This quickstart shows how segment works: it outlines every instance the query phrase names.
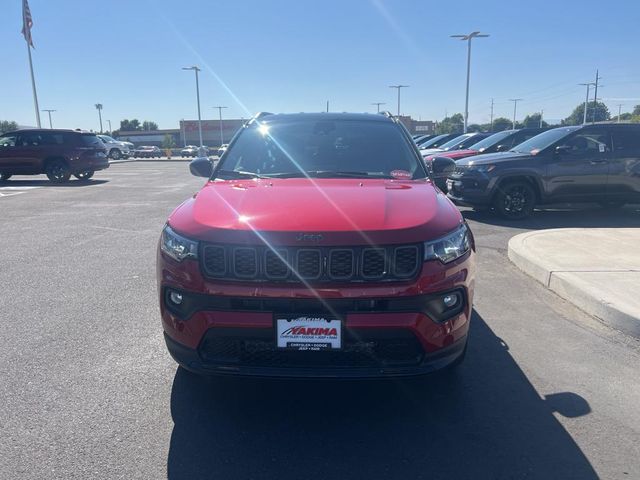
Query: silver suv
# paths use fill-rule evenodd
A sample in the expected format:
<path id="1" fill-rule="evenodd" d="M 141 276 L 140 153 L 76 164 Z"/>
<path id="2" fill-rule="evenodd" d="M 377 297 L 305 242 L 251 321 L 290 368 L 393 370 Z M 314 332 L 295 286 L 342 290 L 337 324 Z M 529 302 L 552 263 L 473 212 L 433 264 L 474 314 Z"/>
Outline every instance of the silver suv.
<path id="1" fill-rule="evenodd" d="M 127 158 L 130 154 L 130 149 L 126 142 L 123 142 L 116 140 L 109 136 L 105 135 L 97 135 L 103 143 L 107 151 L 107 156 L 112 159 L 117 160 L 121 158 Z"/>

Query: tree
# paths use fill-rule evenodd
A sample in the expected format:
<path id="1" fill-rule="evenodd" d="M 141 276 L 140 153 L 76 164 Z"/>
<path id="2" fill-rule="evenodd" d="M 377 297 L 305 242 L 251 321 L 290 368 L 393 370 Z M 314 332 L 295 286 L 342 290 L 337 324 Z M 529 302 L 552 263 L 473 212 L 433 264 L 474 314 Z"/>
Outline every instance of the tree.
<path id="1" fill-rule="evenodd" d="M 522 123 L 517 123 L 518 128 L 540 128 L 541 113 L 534 113 L 525 117 Z M 548 123 L 543 120 L 542 123 L 542 127 L 549 127 Z"/>
<path id="2" fill-rule="evenodd" d="M 175 147 L 175 142 L 173 136 L 169 134 L 165 134 L 163 139 L 162 146 L 165 149 L 170 149 Z"/>
<path id="3" fill-rule="evenodd" d="M 512 121 L 504 117 L 499 117 L 494 119 L 493 124 L 493 128 L 490 130 L 493 132 L 498 132 L 510 129 L 512 128 Z"/>
<path id="4" fill-rule="evenodd" d="M 120 130 L 123 131 L 136 131 L 141 129 L 140 124 L 140 122 L 136 119 L 131 120 L 125 119 L 126 120 L 121 120 L 120 125 Z"/>
<path id="5" fill-rule="evenodd" d="M 480 132 L 484 130 L 484 126 L 479 124 L 469 124 L 467 128 L 467 130 L 469 133 L 474 132 Z"/>
<path id="6" fill-rule="evenodd" d="M 142 124 L 142 130 L 147 131 L 151 131 L 158 130 L 158 125 L 154 122 L 148 121 L 144 121 Z"/>
<path id="7" fill-rule="evenodd" d="M 611 119 L 610 113 L 606 105 L 601 102 L 597 102 L 594 109 L 594 103 L 589 101 L 587 113 L 587 122 L 595 121 L 596 122 L 606 121 Z M 573 111 L 571 115 L 563 120 L 563 125 L 580 125 L 583 123 L 584 115 L 584 103 L 580 103 Z M 595 110 L 595 119 L 594 116 L 594 112 Z"/>
<path id="8" fill-rule="evenodd" d="M 18 124 L 14 121 L 12 121 L 0 120 L 0 133 L 6 132 L 18 129 Z"/>
<path id="9" fill-rule="evenodd" d="M 436 132 L 438 134 L 462 133 L 464 126 L 464 121 L 463 117 L 461 113 L 457 113 L 450 117 L 446 117 L 437 125 Z"/>
<path id="10" fill-rule="evenodd" d="M 635 116 L 640 116 L 640 105 L 636 105 L 631 113 Z"/>

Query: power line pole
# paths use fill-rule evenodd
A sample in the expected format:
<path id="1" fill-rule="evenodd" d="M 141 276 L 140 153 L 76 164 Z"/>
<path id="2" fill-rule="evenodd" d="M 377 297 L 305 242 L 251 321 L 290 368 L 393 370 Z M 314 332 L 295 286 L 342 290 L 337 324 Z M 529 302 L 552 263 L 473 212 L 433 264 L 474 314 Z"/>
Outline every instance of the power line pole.
<path id="1" fill-rule="evenodd" d="M 377 113 L 380 113 L 380 105 L 384 105 L 387 103 L 383 102 L 374 102 L 370 104 L 372 105 L 376 105 L 377 107 Z"/>
<path id="2" fill-rule="evenodd" d="M 596 73 L 595 87 L 594 94 L 594 107 L 592 119 L 592 123 L 595 123 L 597 106 L 597 101 L 598 87 L 599 81 L 602 77 L 599 76 L 599 72 L 597 68 Z"/>
<path id="3" fill-rule="evenodd" d="M 107 124 L 108 122 L 109 128 L 109 133 L 112 134 L 112 129 L 111 120 L 106 120 Z"/>
<path id="4" fill-rule="evenodd" d="M 587 115 L 589 99 L 589 95 L 590 87 L 595 84 L 589 82 L 587 83 L 583 83 L 577 84 L 581 86 L 586 86 L 586 96 L 584 105 L 583 120 L 583 125 L 586 124 L 587 120 Z"/>
<path id="5" fill-rule="evenodd" d="M 623 105 L 624 104 L 618 104 L 618 114 L 617 123 L 620 123 L 621 117 L 621 109 Z"/>
<path id="6" fill-rule="evenodd" d="M 49 113 L 48 114 L 49 121 L 50 127 L 51 130 L 52 128 L 52 119 L 51 114 L 52 112 L 56 112 L 56 110 L 52 109 L 44 109 L 41 111 Z"/>
<path id="7" fill-rule="evenodd" d="M 328 114 L 329 110 L 329 102 L 327 99 L 326 104 L 326 111 Z"/>
<path id="8" fill-rule="evenodd" d="M 220 139 L 220 145 L 222 146 L 224 142 L 223 141 L 223 137 L 222 118 L 222 109 L 229 108 L 225 106 L 215 106 L 212 108 L 217 108 L 219 111 L 219 119 Z"/>
<path id="9" fill-rule="evenodd" d="M 540 119 L 539 128 L 543 128 L 543 116 L 544 110 L 541 110 L 540 115 Z"/>
<path id="10" fill-rule="evenodd" d="M 492 98 L 491 100 L 491 104 L 490 123 L 490 132 L 494 131 L 493 130 L 493 126 L 494 108 L 494 98 Z"/>
<path id="11" fill-rule="evenodd" d="M 517 106 L 517 102 L 523 100 L 522 98 L 518 98 L 514 99 L 510 99 L 508 100 L 514 102 L 513 124 L 513 129 L 517 128 L 516 127 L 516 116 Z"/>
<path id="12" fill-rule="evenodd" d="M 402 88 L 407 88 L 410 86 L 408 85 L 402 85 L 398 84 L 400 85 L 392 85 L 388 87 L 391 88 L 396 88 L 397 90 L 397 117 L 400 117 L 400 92 Z"/>

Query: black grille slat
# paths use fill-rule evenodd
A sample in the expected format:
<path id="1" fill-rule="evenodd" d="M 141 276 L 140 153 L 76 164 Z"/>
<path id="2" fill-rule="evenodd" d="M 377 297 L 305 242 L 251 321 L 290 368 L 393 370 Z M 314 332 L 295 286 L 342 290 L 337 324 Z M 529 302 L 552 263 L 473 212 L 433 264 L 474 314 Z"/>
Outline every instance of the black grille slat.
<path id="1" fill-rule="evenodd" d="M 375 279 L 384 277 L 386 266 L 385 249 L 381 248 L 370 248 L 364 250 L 362 256 L 362 274 L 364 278 Z"/>
<path id="2" fill-rule="evenodd" d="M 255 248 L 247 247 L 243 247 L 234 249 L 233 261 L 235 274 L 239 277 L 244 278 L 252 278 L 257 276 L 257 253 Z"/>
<path id="3" fill-rule="evenodd" d="M 265 275 L 270 278 L 277 279 L 284 279 L 289 276 L 290 270 L 288 265 L 289 259 L 288 251 L 284 249 L 272 250 L 268 248 L 265 252 Z"/>
<path id="4" fill-rule="evenodd" d="M 216 244 L 205 244 L 200 247 L 200 265 L 205 276 L 216 279 L 241 281 L 311 283 L 315 284 L 343 282 L 375 282 L 406 281 L 417 275 L 422 261 L 422 245 L 394 245 L 375 247 L 364 246 L 334 247 L 314 246 L 278 246 L 274 249 L 265 245 L 247 246 Z"/>
<path id="5" fill-rule="evenodd" d="M 297 268 L 299 276 L 305 279 L 312 279 L 319 278 L 322 273 L 322 256 L 320 250 L 302 249 L 298 250 L 297 261 Z"/>
<path id="6" fill-rule="evenodd" d="M 352 250 L 344 249 L 333 249 L 329 255 L 329 276 L 335 279 L 347 279 L 353 276 L 355 269 L 354 260 L 355 262 L 354 253 Z"/>
<path id="7" fill-rule="evenodd" d="M 204 249 L 204 258 L 206 271 L 215 276 L 221 276 L 226 273 L 225 250 L 223 246 L 206 246 Z"/>
<path id="8" fill-rule="evenodd" d="M 399 277 L 410 277 L 415 273 L 418 263 L 418 259 L 419 251 L 417 247 L 413 246 L 409 246 L 405 247 L 399 247 L 394 250 L 394 259 L 393 274 Z"/>

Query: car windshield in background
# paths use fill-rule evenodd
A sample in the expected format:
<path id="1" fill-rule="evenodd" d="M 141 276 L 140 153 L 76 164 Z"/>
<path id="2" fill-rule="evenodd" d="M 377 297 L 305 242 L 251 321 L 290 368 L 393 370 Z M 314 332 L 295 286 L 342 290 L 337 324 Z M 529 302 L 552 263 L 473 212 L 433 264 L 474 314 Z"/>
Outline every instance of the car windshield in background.
<path id="1" fill-rule="evenodd" d="M 578 127 L 574 127 L 570 128 L 558 128 L 546 131 L 512 148 L 511 151 L 521 153 L 536 153 L 546 148 L 555 143 L 564 137 L 575 131 Z"/>
<path id="2" fill-rule="evenodd" d="M 420 148 L 423 149 L 432 148 L 436 148 L 441 145 L 442 140 L 448 137 L 450 135 L 446 134 L 444 134 L 435 137 L 420 144 Z"/>
<path id="3" fill-rule="evenodd" d="M 216 174 L 218 178 L 261 176 L 275 178 L 312 177 L 337 178 L 425 178 L 425 173 L 414 151 L 398 126 L 390 122 L 347 120 L 326 120 L 310 119 L 261 123 L 255 123 L 246 128 L 228 150 Z"/>
<path id="4" fill-rule="evenodd" d="M 509 136 L 514 133 L 511 129 L 507 131 L 499 132 L 488 137 L 470 146 L 469 149 L 474 150 L 481 152 L 495 145 L 505 138 Z"/>
<path id="5" fill-rule="evenodd" d="M 444 150 L 450 150 L 456 148 L 471 137 L 471 134 L 463 134 L 443 144 L 438 148 L 440 148 Z"/>

